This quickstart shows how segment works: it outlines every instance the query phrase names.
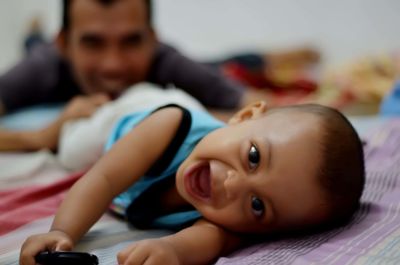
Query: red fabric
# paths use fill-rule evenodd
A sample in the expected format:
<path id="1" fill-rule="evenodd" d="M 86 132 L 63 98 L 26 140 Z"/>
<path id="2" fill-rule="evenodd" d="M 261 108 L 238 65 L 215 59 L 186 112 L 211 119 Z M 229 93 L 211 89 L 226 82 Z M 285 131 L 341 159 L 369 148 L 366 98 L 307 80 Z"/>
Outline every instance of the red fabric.
<path id="1" fill-rule="evenodd" d="M 4 191 L 0 191 L 0 235 L 3 235 L 16 229 L 21 226 L 38 219 L 43 218 L 55 214 L 55 213 L 63 198 L 65 193 L 84 173 L 80 172 L 71 175 L 59 181 L 53 183 L 49 185 L 28 187 Z"/>
<path id="2" fill-rule="evenodd" d="M 257 71 L 252 71 L 241 65 L 236 63 L 228 63 L 223 66 L 223 71 L 225 75 L 231 78 L 248 86 L 255 88 L 266 88 L 278 94 L 286 94 L 291 91 L 298 91 L 304 94 L 308 94 L 315 91 L 318 88 L 316 82 L 312 81 L 305 77 L 298 77 L 294 80 L 286 84 L 282 84 L 274 80 L 272 80 L 266 77 L 263 72 Z"/>

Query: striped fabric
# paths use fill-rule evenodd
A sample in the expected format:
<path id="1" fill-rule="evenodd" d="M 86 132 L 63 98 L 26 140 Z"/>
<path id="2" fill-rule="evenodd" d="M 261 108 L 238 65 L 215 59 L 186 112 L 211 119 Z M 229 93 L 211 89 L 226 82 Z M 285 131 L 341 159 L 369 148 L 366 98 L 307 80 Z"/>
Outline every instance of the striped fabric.
<path id="1" fill-rule="evenodd" d="M 295 238 L 289 238 L 268 241 L 242 249 L 226 257 L 222 257 L 215 263 L 219 265 L 234 264 L 295 264 L 299 265 L 308 264 L 400 264 L 400 120 L 391 120 L 384 123 L 370 132 L 366 142 L 365 151 L 367 171 L 366 189 L 362 198 L 362 206 L 350 223 L 343 227 L 317 234 Z M 100 264 L 116 264 L 116 253 L 132 242 L 151 237 L 157 237 L 170 233 L 162 230 L 136 230 L 129 227 L 123 222 L 105 214 L 101 219 L 91 230 L 77 247 L 79 251 L 89 251 L 99 256 Z M 18 264 L 18 254 L 21 243 L 28 235 L 48 231 L 54 212 L 44 211 L 42 216 L 34 216 L 33 219 L 8 230 L 0 234 L 0 264 Z M 2 214 L 12 213 L 12 209 L 7 210 L 2 202 L 6 195 L 0 187 L 0 229 L 6 224 L 5 219 L 1 219 Z M 66 186 L 73 181 L 74 175 L 62 180 L 58 179 L 52 184 L 53 190 L 62 184 Z M 12 223 L 14 217 L 10 214 L 8 221 Z M 51 198 L 61 194 L 52 194 Z M 65 189 L 59 188 L 61 193 Z M 14 192 L 21 192 L 16 189 Z M 47 186 L 43 186 L 44 191 Z"/>

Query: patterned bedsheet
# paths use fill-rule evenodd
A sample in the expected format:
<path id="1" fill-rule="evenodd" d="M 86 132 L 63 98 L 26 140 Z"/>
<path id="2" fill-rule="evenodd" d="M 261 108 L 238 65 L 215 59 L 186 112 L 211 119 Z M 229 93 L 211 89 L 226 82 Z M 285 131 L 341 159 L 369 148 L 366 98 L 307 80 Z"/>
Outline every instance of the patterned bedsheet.
<path id="1" fill-rule="evenodd" d="M 271 240 L 242 249 L 226 257 L 222 257 L 215 263 L 220 265 L 229 264 L 353 264 L 400 264 L 400 120 L 387 120 L 383 121 L 378 119 L 374 126 L 369 126 L 367 135 L 363 132 L 366 141 L 365 150 L 367 173 L 366 188 L 362 198 L 362 206 L 350 223 L 342 227 L 322 233 L 300 237 Z M 70 174 L 52 164 L 44 164 L 30 172 L 26 172 L 12 179 L 0 176 L 0 264 L 17 264 L 20 245 L 28 235 L 48 231 L 54 212 L 68 187 L 79 177 L 79 173 Z M 145 238 L 162 236 L 170 232 L 161 230 L 136 230 L 110 215 L 105 214 L 77 246 L 77 250 L 89 251 L 99 256 L 100 264 L 116 264 L 115 254 L 130 242 Z M 0 168 L 4 160 L 10 159 L 9 155 L 0 154 Z"/>

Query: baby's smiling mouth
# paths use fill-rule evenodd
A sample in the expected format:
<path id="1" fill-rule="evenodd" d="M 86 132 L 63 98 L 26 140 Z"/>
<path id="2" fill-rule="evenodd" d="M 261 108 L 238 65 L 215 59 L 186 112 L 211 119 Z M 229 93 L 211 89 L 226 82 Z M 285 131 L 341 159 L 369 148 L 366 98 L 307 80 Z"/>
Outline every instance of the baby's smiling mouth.
<path id="1" fill-rule="evenodd" d="M 196 166 L 189 171 L 187 175 L 186 184 L 186 188 L 190 194 L 200 199 L 205 200 L 209 200 L 211 196 L 211 182 L 210 167 L 209 163 L 201 163 Z"/>

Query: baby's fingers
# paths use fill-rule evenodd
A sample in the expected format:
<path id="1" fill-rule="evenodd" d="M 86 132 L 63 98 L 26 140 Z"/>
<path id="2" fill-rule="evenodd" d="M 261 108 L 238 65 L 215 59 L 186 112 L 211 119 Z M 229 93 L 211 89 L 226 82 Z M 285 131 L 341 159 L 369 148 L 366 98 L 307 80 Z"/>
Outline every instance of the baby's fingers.
<path id="1" fill-rule="evenodd" d="M 31 236 L 26 240 L 22 246 L 20 254 L 20 265 L 34 265 L 36 264 L 35 259 L 35 257 L 39 252 L 44 251 L 48 249 L 53 247 L 53 242 L 42 242 L 40 236 Z"/>
<path id="2" fill-rule="evenodd" d="M 117 254 L 117 260 L 119 265 L 140 265 L 144 264 L 149 255 L 148 252 L 140 251 L 140 247 L 136 244 L 134 244 L 129 246 Z"/>
<path id="3" fill-rule="evenodd" d="M 58 240 L 56 247 L 55 246 L 55 251 L 68 251 L 72 250 L 73 247 L 70 241 L 68 240 L 60 240 L 59 242 Z"/>
<path id="4" fill-rule="evenodd" d="M 145 240 L 137 243 L 125 249 L 118 254 L 118 261 L 120 265 L 165 265 L 163 264 L 175 265 L 179 264 L 179 260 L 177 254 L 172 247 L 168 242 L 161 240 Z"/>
<path id="5" fill-rule="evenodd" d="M 21 251 L 19 259 L 19 264 L 22 265 L 35 265 L 36 263 L 34 257 L 37 253 L 41 251 L 41 248 L 34 247 L 25 247 L 29 239 L 23 244 Z"/>
<path id="6" fill-rule="evenodd" d="M 23 244 L 21 248 L 20 257 L 20 265 L 36 265 L 35 257 L 39 252 L 49 250 L 63 250 L 65 251 L 73 249 L 73 242 L 68 235 L 62 232 L 57 231 L 53 231 L 45 234 L 35 235 L 28 238 Z"/>

